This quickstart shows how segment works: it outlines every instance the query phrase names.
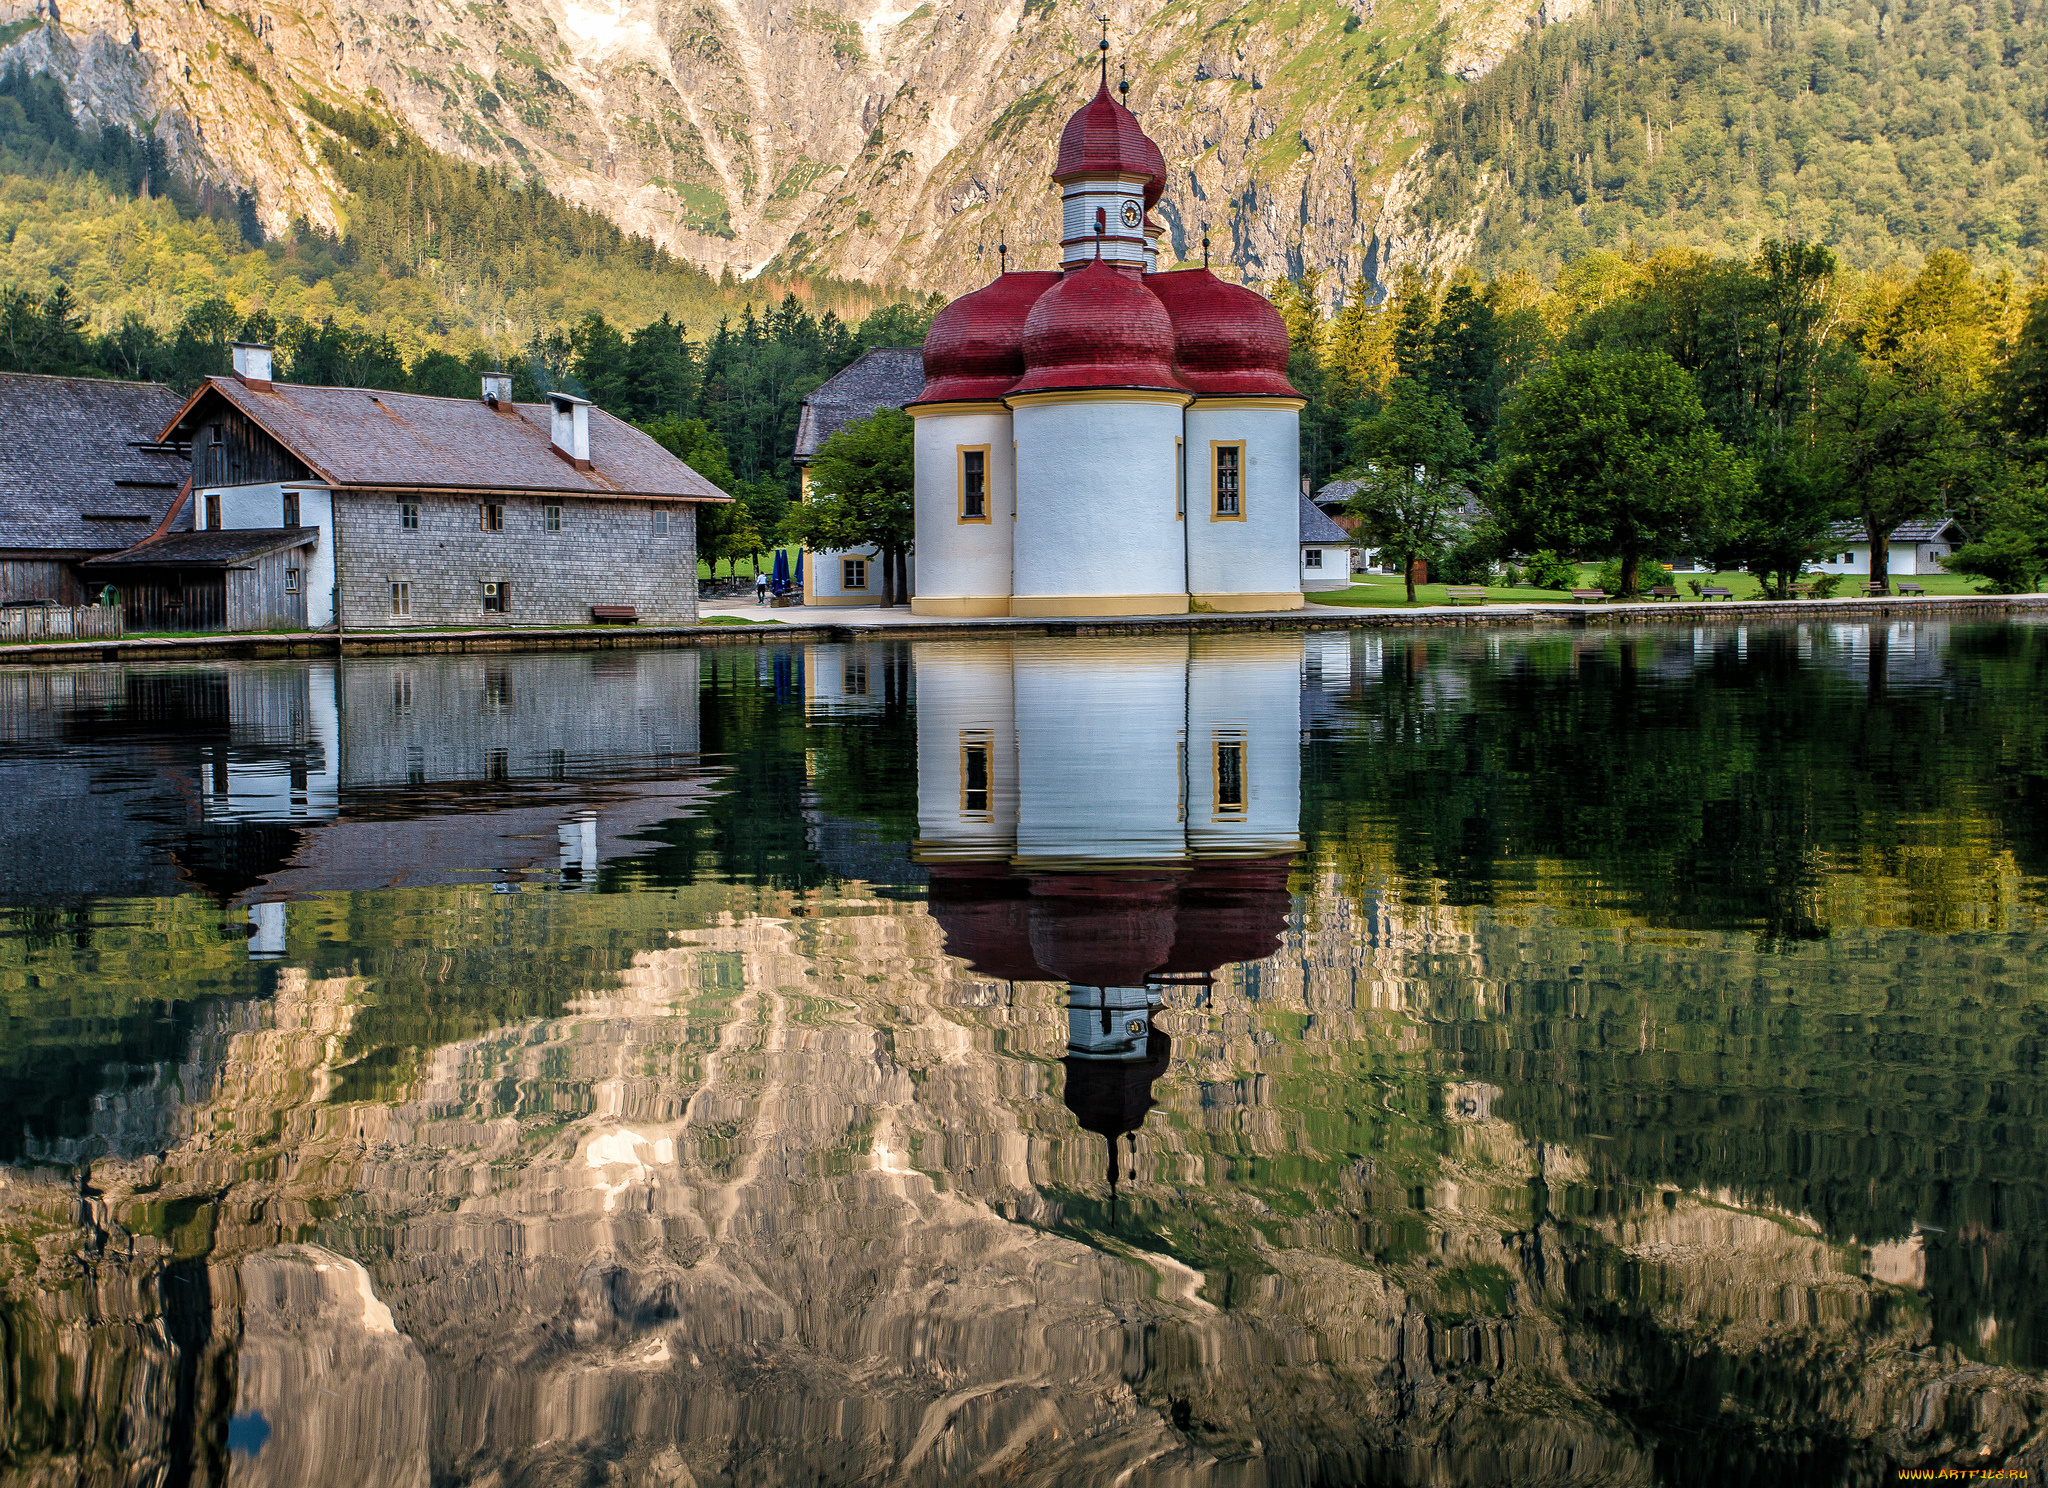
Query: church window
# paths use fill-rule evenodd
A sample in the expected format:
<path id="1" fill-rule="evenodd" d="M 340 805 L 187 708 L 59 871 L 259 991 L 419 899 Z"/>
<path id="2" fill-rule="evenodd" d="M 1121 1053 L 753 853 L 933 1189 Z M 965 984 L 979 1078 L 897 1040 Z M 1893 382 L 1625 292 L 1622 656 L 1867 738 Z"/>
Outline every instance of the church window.
<path id="1" fill-rule="evenodd" d="M 1244 520 L 1244 510 L 1242 476 L 1245 457 L 1244 446 L 1241 442 L 1212 442 L 1212 472 L 1213 520 Z"/>
<path id="2" fill-rule="evenodd" d="M 961 748 L 961 809 L 963 817 L 973 819 L 987 819 L 991 809 L 991 736 L 985 732 L 963 732 Z"/>
<path id="3" fill-rule="evenodd" d="M 959 521 L 985 523 L 989 521 L 987 483 L 989 446 L 963 446 L 958 449 L 959 465 Z"/>
<path id="4" fill-rule="evenodd" d="M 858 558 L 843 558 L 842 587 L 847 590 L 864 590 L 867 586 L 866 560 Z"/>
<path id="5" fill-rule="evenodd" d="M 1245 767 L 1246 742 L 1242 733 L 1217 734 L 1214 741 L 1215 812 L 1216 817 L 1243 817 L 1247 810 L 1246 774 Z"/>

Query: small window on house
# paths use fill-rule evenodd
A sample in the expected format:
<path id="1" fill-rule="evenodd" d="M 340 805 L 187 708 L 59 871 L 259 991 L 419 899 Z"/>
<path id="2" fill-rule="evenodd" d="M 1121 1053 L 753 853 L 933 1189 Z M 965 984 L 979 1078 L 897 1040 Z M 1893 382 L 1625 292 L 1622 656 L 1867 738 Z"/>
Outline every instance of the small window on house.
<path id="1" fill-rule="evenodd" d="M 654 536 L 664 536 L 668 534 L 669 528 L 669 512 L 665 509 L 656 509 L 653 513 L 653 521 L 652 528 Z"/>
<path id="2" fill-rule="evenodd" d="M 398 504 L 399 517 L 402 530 L 414 531 L 419 529 L 419 504 L 412 502 L 403 502 Z"/>
<path id="3" fill-rule="evenodd" d="M 294 567 L 287 567 L 285 571 L 285 593 L 290 594 L 296 594 L 300 593 L 301 569 Z"/>
<path id="4" fill-rule="evenodd" d="M 988 451 L 984 448 L 962 448 L 960 452 L 960 521 L 988 521 L 986 481 Z"/>
<path id="5" fill-rule="evenodd" d="M 485 613 L 509 613 L 509 583 L 501 581 L 483 581 L 482 586 L 482 608 Z"/>
<path id="6" fill-rule="evenodd" d="M 843 578 L 842 587 L 847 590 L 864 590 L 867 586 L 867 560 L 856 558 L 843 559 Z"/>
<path id="7" fill-rule="evenodd" d="M 494 503 L 485 503 L 480 505 L 480 531 L 495 532 L 503 530 L 503 505 Z"/>
<path id="8" fill-rule="evenodd" d="M 560 532 L 562 528 L 562 508 L 558 505 L 549 505 L 544 507 L 544 530 L 551 532 Z"/>
<path id="9" fill-rule="evenodd" d="M 287 528 L 295 528 L 300 526 L 300 498 L 298 492 L 284 492 L 282 499 L 282 525 Z"/>
<path id="10" fill-rule="evenodd" d="M 406 617 L 410 615 L 410 588 L 409 581 L 391 581 L 389 585 L 390 605 L 390 614 L 395 617 Z"/>
<path id="11" fill-rule="evenodd" d="M 1246 745 L 1242 735 L 1217 735 L 1214 742 L 1215 814 L 1220 817 L 1240 817 L 1246 814 L 1247 804 L 1245 765 Z"/>
<path id="12" fill-rule="evenodd" d="M 1314 569 L 1320 569 L 1323 565 L 1323 551 L 1319 549 L 1305 549 L 1303 557 L 1304 567 Z"/>
<path id="13" fill-rule="evenodd" d="M 1243 519 L 1242 489 L 1243 445 L 1218 443 L 1213 446 L 1214 470 L 1213 474 L 1214 516 L 1219 519 Z"/>

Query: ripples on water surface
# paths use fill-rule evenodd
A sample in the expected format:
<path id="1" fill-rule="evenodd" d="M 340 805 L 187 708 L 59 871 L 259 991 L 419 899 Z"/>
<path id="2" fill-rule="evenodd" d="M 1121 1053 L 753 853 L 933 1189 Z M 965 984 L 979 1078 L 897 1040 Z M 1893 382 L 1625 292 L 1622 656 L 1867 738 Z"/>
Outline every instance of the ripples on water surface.
<path id="1" fill-rule="evenodd" d="M 11 1484 L 1165 1484 L 1878 1482 L 1891 1465 L 2043 1465 L 2048 1406 L 2048 628 L 1852 625 L 1760 630 L 1039 639 L 0 671 L 0 1160 L 0 1479 Z"/>

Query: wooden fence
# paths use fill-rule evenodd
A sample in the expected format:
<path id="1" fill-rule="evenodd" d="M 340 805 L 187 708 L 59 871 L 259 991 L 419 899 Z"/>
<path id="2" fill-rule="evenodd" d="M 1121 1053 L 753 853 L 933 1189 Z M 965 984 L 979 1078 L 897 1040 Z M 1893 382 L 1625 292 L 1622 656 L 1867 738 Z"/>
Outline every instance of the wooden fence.
<path id="1" fill-rule="evenodd" d="M 97 606 L 70 608 L 48 606 L 23 606 L 0 609 L 0 642 L 85 639 L 119 639 L 123 636 L 122 609 L 118 606 Z"/>

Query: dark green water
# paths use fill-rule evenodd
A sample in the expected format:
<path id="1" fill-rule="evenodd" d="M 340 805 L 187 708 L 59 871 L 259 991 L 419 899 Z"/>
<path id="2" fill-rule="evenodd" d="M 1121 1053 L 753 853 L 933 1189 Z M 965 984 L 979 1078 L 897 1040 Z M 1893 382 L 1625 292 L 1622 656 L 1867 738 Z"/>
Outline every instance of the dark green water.
<path id="1" fill-rule="evenodd" d="M 1900 1468 L 2048 1469 L 2048 626 L 1857 623 L 1801 627 L 733 646 L 692 651 L 0 671 L 0 1484 L 814 1484 L 1882 1483 Z"/>

